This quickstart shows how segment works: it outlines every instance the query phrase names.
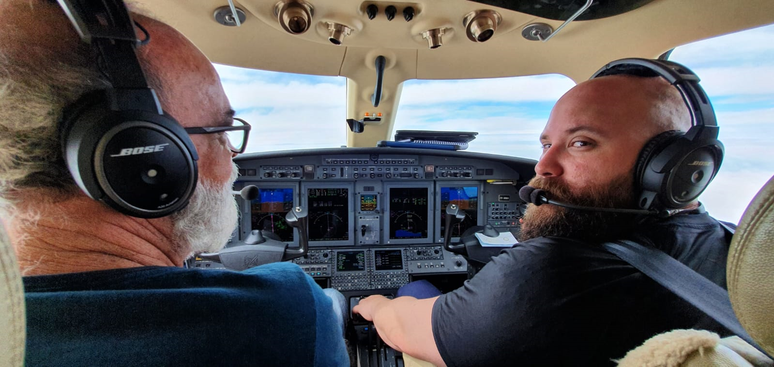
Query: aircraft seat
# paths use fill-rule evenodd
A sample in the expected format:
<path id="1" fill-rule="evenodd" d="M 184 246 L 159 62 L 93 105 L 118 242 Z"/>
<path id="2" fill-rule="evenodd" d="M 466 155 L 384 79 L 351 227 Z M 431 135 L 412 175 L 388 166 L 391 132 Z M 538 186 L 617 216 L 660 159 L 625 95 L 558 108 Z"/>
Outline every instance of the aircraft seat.
<path id="1" fill-rule="evenodd" d="M 25 307 L 22 281 L 14 250 L 0 220 L 0 331 L 3 335 L 0 339 L 0 366 L 24 366 L 25 335 L 26 331 Z"/>
<path id="2" fill-rule="evenodd" d="M 758 193 L 748 206 L 736 231 L 730 247 L 727 263 L 727 286 L 730 300 L 734 311 L 741 325 L 756 342 L 762 348 L 770 355 L 774 354 L 774 271 L 774 182 L 773 176 Z M 639 366 L 670 366 L 679 365 L 685 367 L 724 366 L 774 366 L 773 361 L 737 337 L 719 339 L 716 334 L 695 330 L 680 330 L 657 335 L 647 341 L 641 346 L 629 352 L 619 363 L 620 367 Z M 691 338 L 705 338 L 704 342 L 695 344 L 694 348 L 681 350 Z M 671 358 L 679 355 L 678 364 L 674 364 Z M 674 337 L 676 332 L 682 334 L 681 338 Z"/>

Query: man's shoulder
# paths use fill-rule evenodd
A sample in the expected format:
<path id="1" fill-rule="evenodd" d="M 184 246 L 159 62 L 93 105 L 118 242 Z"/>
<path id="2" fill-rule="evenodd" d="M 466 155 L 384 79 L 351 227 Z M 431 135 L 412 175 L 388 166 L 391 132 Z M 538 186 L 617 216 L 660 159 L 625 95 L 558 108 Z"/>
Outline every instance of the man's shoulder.
<path id="1" fill-rule="evenodd" d="M 524 262 L 549 261 L 563 261 L 582 258 L 599 257 L 599 256 L 608 257 L 608 252 L 597 243 L 590 243 L 574 239 L 561 237 L 537 237 L 517 244 L 511 248 L 502 251 L 500 257 L 509 261 Z"/>
<path id="2" fill-rule="evenodd" d="M 90 292 L 126 293 L 139 294 L 144 291 L 153 292 L 162 290 L 169 293 L 181 293 L 192 294 L 198 291 L 205 292 L 212 297 L 242 291 L 275 291 L 290 295 L 309 292 L 314 289 L 310 280 L 297 265 L 288 263 L 278 263 L 260 266 L 239 272 L 215 269 L 211 270 L 190 269 L 171 267 L 144 267 L 52 275 L 24 277 L 25 293 L 57 293 Z"/>

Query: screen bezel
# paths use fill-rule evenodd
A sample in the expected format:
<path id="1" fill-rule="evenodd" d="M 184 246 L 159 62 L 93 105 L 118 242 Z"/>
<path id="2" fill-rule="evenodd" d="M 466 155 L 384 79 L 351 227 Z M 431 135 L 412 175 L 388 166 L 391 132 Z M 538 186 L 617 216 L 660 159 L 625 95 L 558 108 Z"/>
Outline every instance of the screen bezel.
<path id="1" fill-rule="evenodd" d="M 339 250 L 334 250 L 334 262 L 332 267 L 333 272 L 337 273 L 346 274 L 350 274 L 360 272 L 365 273 L 368 271 L 369 263 L 368 259 L 369 253 L 364 249 L 343 249 Z M 364 266 L 362 270 L 338 270 L 338 257 L 339 253 L 343 253 L 344 252 L 362 252 L 364 256 L 363 255 Z"/>
<path id="2" fill-rule="evenodd" d="M 435 196 L 433 182 L 389 182 L 384 184 L 383 193 L 383 216 L 382 228 L 384 228 L 383 235 L 383 243 L 388 244 L 420 244 L 433 243 L 434 235 L 432 227 L 435 222 L 433 209 L 435 208 L 434 200 Z M 428 193 L 427 217 L 427 237 L 419 239 L 410 238 L 408 239 L 390 239 L 390 214 L 391 188 L 426 188 Z"/>
<path id="3" fill-rule="evenodd" d="M 435 189 L 435 211 L 437 214 L 434 224 L 436 243 L 444 243 L 443 233 L 441 230 L 441 206 L 442 202 L 441 197 L 441 189 L 451 187 L 477 187 L 478 193 L 478 204 L 476 210 L 477 218 L 475 226 L 482 226 L 485 219 L 483 193 L 483 185 L 480 183 L 468 181 L 445 181 L 441 182 L 437 182 Z M 451 242 L 460 241 L 460 237 L 452 237 Z"/>
<path id="4" fill-rule="evenodd" d="M 241 203 L 240 210 L 242 212 L 240 224 L 240 240 L 244 240 L 248 236 L 252 229 L 252 214 L 251 210 L 252 202 L 240 198 L 239 196 L 238 199 Z M 299 206 L 299 184 L 293 184 L 270 183 L 250 182 L 243 182 L 242 188 L 249 185 L 257 186 L 259 190 L 266 189 L 293 189 L 293 207 Z M 297 229 L 293 227 L 293 241 L 282 241 L 292 247 L 299 247 L 299 233 Z"/>
<path id="5" fill-rule="evenodd" d="M 311 214 L 309 208 L 308 189 L 319 189 L 323 188 L 328 189 L 348 189 L 347 202 L 348 228 L 348 240 L 324 241 L 315 241 L 309 240 L 309 247 L 316 247 L 353 246 L 355 234 L 353 230 L 355 224 L 354 221 L 353 197 L 356 197 L 353 183 L 339 182 L 316 182 L 314 183 L 301 183 L 301 191 L 302 205 L 307 209 L 307 213 Z M 309 218 L 310 224 L 311 226 L 311 218 Z"/>
<path id="6" fill-rule="evenodd" d="M 408 271 L 406 257 L 403 248 L 373 248 L 371 252 L 373 267 L 373 272 L 387 272 L 404 271 Z M 401 260 L 401 269 L 377 269 L 376 253 L 380 251 L 388 252 L 391 251 L 396 251 L 400 254 Z"/>

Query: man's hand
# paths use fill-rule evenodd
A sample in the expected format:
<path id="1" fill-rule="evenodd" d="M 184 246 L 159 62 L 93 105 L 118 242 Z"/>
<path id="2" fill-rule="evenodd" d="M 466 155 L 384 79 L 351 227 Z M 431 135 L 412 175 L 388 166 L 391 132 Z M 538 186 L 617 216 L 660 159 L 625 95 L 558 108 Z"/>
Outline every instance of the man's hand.
<path id="1" fill-rule="evenodd" d="M 390 300 L 384 296 L 378 295 L 373 295 L 361 300 L 353 309 L 352 311 L 361 315 L 365 319 L 369 321 L 373 321 L 375 315 L 379 308 L 380 308 L 387 304 Z"/>
<path id="2" fill-rule="evenodd" d="M 437 347 L 433 336 L 431 319 L 433 306 L 438 297 L 427 299 L 418 299 L 406 296 L 391 300 L 381 295 L 374 295 L 361 300 L 353 309 L 353 313 L 358 313 L 365 319 L 373 322 L 378 334 L 386 344 L 395 349 L 415 357 L 432 363 L 438 366 L 445 366 Z"/>

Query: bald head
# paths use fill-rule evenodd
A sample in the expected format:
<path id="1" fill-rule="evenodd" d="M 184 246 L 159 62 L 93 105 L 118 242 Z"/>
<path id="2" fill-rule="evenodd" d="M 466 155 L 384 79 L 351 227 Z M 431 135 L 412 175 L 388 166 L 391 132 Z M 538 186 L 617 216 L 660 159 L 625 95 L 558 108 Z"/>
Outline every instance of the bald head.
<path id="1" fill-rule="evenodd" d="M 649 138 L 668 130 L 687 131 L 691 126 L 690 114 L 678 90 L 661 77 L 639 77 L 623 75 L 616 75 L 597 78 L 581 83 L 563 96 L 562 100 L 572 100 L 597 115 L 607 117 L 606 121 L 612 125 L 623 125 L 632 133 Z"/>

